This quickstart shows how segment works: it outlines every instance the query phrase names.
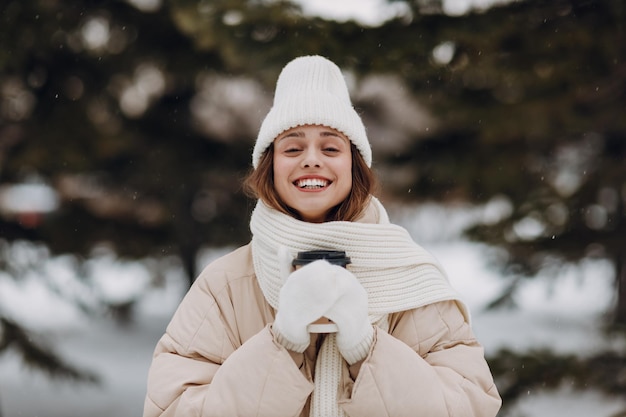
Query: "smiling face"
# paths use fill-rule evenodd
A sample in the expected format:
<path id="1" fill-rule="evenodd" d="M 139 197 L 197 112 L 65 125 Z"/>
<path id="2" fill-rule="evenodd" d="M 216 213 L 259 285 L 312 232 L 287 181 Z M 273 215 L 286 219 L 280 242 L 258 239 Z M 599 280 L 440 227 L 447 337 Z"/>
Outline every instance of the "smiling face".
<path id="1" fill-rule="evenodd" d="M 305 222 L 323 222 L 332 208 L 346 199 L 352 187 L 352 161 L 350 141 L 343 134 L 329 127 L 314 125 L 305 125 L 288 130 L 279 135 L 274 142 L 274 155 L 273 159 L 274 185 L 277 193 L 284 203 L 298 213 Z"/>

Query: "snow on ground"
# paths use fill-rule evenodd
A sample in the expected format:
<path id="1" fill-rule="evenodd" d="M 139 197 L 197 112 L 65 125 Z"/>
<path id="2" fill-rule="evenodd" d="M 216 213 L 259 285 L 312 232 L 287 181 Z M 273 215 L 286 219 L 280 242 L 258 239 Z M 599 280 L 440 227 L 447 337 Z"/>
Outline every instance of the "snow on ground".
<path id="1" fill-rule="evenodd" d="M 57 293 L 46 293 L 33 277 L 25 283 L 17 284 L 10 278 L 0 275 L 0 307 L 6 312 L 8 307 L 22 320 L 48 330 L 55 349 L 72 363 L 97 372 L 102 380 L 101 386 L 79 385 L 48 379 L 38 372 L 26 370 L 13 352 L 0 355 L 0 407 L 4 417 L 136 417 L 142 414 L 145 383 L 153 349 L 186 289 L 180 274 L 169 274 L 160 286 L 144 293 L 137 306 L 135 322 L 122 328 L 107 317 L 86 317 L 63 303 Z M 503 285 L 503 278 L 487 267 L 487 248 L 455 238 L 450 231 L 429 232 L 428 225 L 437 224 L 459 229 L 466 222 L 452 212 L 438 213 L 448 220 L 443 223 L 425 206 L 426 216 L 414 215 L 412 223 L 404 219 L 405 225 L 422 245 L 436 256 L 446 269 L 452 283 L 462 295 L 472 312 L 474 330 L 488 353 L 506 347 L 522 350 L 531 347 L 546 347 L 565 352 L 590 352 L 611 345 L 601 336 L 600 325 L 601 314 L 610 307 L 613 295 L 610 266 L 602 262 L 591 262 L 564 270 L 554 286 L 547 278 L 540 276 L 523 286 L 516 300 L 521 308 L 514 310 L 485 311 L 484 306 L 496 296 Z M 564 387 L 554 392 L 530 392 L 513 410 L 513 417 L 547 417 L 556 416 L 579 417 L 608 417 L 626 407 L 626 402 L 603 396 L 593 391 L 579 392 Z M 122 288 L 120 264 L 101 262 L 97 282 L 102 283 L 107 271 L 114 274 Z M 203 264 L 226 251 L 206 251 L 202 256 Z M 129 284 L 126 288 L 136 294 L 137 287 Z M 56 277 L 64 275 L 56 264 Z M 141 272 L 136 265 L 129 265 L 129 269 Z M 56 327 L 52 324 L 56 317 L 59 323 Z M 462 209 L 468 216 L 472 210 Z M 71 280 L 66 276 L 63 282 L 67 283 Z M 121 296 L 119 291 L 107 290 Z"/>

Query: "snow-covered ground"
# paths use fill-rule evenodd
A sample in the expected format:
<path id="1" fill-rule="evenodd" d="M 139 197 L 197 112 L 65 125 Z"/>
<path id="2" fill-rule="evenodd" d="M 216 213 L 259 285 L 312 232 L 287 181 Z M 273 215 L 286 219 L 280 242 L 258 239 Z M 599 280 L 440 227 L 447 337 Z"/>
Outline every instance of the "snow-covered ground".
<path id="1" fill-rule="evenodd" d="M 48 331 L 56 350 L 72 363 L 97 372 L 102 380 L 101 386 L 75 385 L 61 381 L 50 380 L 38 372 L 26 370 L 13 352 L 7 352 L 0 356 L 0 406 L 4 417 L 136 417 L 142 414 L 146 377 L 153 349 L 185 290 L 184 281 L 178 273 L 165 274 L 162 285 L 144 292 L 139 291 L 133 278 L 139 276 L 145 284 L 142 269 L 135 264 L 116 263 L 102 255 L 93 267 L 101 269 L 95 276 L 96 283 L 101 283 L 108 273 L 116 277 L 117 290 L 96 286 L 101 291 L 122 299 L 124 291 L 135 295 L 141 293 L 134 322 L 122 328 L 107 317 L 87 317 L 60 299 L 57 292 L 47 291 L 34 275 L 17 285 L 10 277 L 0 275 L 0 308 L 36 328 Z M 604 262 L 591 262 L 564 270 L 556 281 L 540 276 L 523 286 L 516 299 L 520 309 L 513 310 L 485 311 L 484 307 L 503 287 L 504 279 L 487 267 L 486 247 L 464 241 L 454 235 L 454 230 L 464 223 L 460 218 L 435 208 L 431 212 L 427 207 L 404 223 L 418 241 L 436 256 L 445 267 L 453 284 L 465 298 L 473 313 L 473 328 L 489 354 L 503 347 L 521 350 L 531 347 L 547 347 L 564 352 L 592 352 L 611 343 L 602 337 L 600 326 L 601 314 L 611 306 L 613 294 L 610 267 Z M 579 417 L 608 417 L 626 408 L 626 401 L 605 397 L 594 391 L 579 392 L 564 387 L 554 392 L 529 392 L 515 408 L 513 417 L 547 417 L 556 416 Z M 70 277 L 62 278 L 62 261 L 53 268 L 54 274 L 68 289 Z M 203 263 L 226 251 L 222 249 L 218 251 L 207 251 Z M 435 211 L 448 220 L 436 219 Z M 433 234 L 432 224 L 439 225 Z"/>

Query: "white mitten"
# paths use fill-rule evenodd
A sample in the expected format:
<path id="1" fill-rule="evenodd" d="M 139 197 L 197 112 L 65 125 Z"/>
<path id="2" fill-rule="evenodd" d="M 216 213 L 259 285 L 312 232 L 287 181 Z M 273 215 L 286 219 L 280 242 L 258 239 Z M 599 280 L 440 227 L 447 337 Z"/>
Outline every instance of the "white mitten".
<path id="1" fill-rule="evenodd" d="M 335 284 L 340 294 L 333 306 L 324 314 L 338 326 L 337 337 L 337 345 L 340 352 L 347 362 L 351 365 L 365 358 L 369 351 L 373 342 L 373 327 L 368 317 L 368 296 L 366 291 L 354 274 L 343 268 L 337 267 L 342 271 L 334 274 Z"/>
<path id="2" fill-rule="evenodd" d="M 304 266 L 289 275 L 280 290 L 278 311 L 273 326 L 278 342 L 288 349 L 297 352 L 303 352 L 310 343 L 310 335 L 307 330 L 307 326 L 324 315 L 336 301 L 340 293 L 333 289 L 337 268 L 341 270 L 344 268 L 334 266 L 323 260 L 319 260 Z"/>

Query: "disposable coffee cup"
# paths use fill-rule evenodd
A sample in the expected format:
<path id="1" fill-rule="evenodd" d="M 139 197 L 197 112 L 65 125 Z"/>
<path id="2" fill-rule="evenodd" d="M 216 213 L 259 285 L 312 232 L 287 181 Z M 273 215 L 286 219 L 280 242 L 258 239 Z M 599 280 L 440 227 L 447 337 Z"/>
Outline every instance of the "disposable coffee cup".
<path id="1" fill-rule="evenodd" d="M 340 266 L 345 268 L 351 261 L 349 257 L 347 257 L 345 251 L 327 250 L 312 250 L 299 252 L 292 262 L 295 269 L 297 269 L 305 265 L 318 260 L 325 260 L 331 264 Z M 308 325 L 307 330 L 311 333 L 334 333 L 338 331 L 336 324 L 326 317 L 323 317 Z"/>

